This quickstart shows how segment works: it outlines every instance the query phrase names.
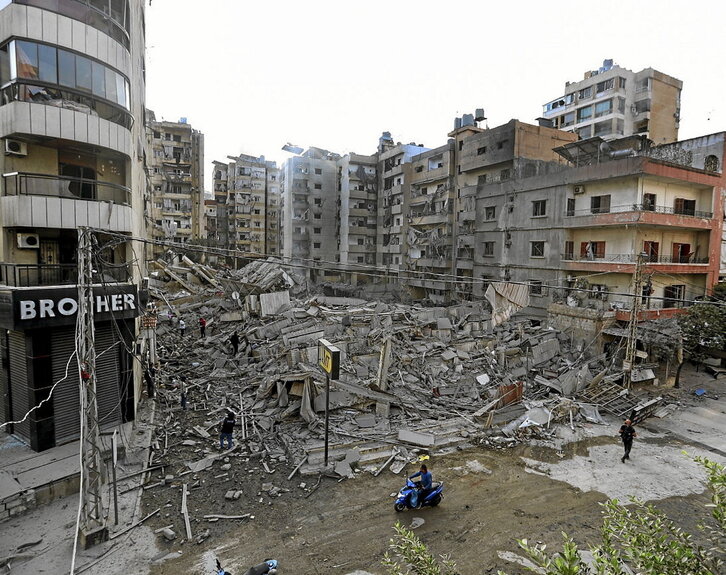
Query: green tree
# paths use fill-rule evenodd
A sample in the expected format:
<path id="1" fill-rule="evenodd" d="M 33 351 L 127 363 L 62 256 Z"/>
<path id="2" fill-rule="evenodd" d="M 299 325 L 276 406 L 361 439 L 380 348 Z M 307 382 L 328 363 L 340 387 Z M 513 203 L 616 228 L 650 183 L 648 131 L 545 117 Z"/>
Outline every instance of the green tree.
<path id="1" fill-rule="evenodd" d="M 440 561 L 431 554 L 426 546 L 414 533 L 397 522 L 394 527 L 396 534 L 390 541 L 389 546 L 395 558 L 387 551 L 381 563 L 387 570 L 389 575 L 457 575 L 455 563 L 446 556 L 442 556 Z"/>
<path id="2" fill-rule="evenodd" d="M 726 306 L 708 303 L 699 303 L 689 308 L 687 312 L 678 317 L 678 323 L 681 330 L 682 346 L 685 359 L 700 363 L 705 359 L 708 349 L 726 350 Z M 677 371 L 675 387 L 679 387 L 679 378 L 683 363 L 681 363 Z"/>

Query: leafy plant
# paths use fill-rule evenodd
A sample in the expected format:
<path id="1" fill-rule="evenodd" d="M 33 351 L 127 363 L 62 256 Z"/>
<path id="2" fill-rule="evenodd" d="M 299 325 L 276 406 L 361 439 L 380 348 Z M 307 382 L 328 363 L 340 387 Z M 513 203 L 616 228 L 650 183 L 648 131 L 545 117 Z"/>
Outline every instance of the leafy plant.
<path id="1" fill-rule="evenodd" d="M 394 527 L 396 534 L 390 541 L 389 546 L 395 558 L 387 551 L 381 563 L 387 570 L 389 575 L 457 575 L 455 563 L 447 556 L 441 556 L 441 561 L 437 560 L 429 551 L 427 547 L 414 533 L 397 522 Z"/>

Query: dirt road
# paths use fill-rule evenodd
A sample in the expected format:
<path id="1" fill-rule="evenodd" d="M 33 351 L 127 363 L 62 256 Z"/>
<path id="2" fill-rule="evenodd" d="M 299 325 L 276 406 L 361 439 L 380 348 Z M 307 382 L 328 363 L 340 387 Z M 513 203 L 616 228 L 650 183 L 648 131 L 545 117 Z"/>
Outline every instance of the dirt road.
<path id="1" fill-rule="evenodd" d="M 643 431 L 634 449 L 632 464 L 620 464 L 621 446 L 613 436 L 614 426 L 604 427 L 605 436 L 565 446 L 562 453 L 546 447 L 519 446 L 510 450 L 473 449 L 430 460 L 435 480 L 445 481 L 445 499 L 438 508 L 395 513 L 391 496 L 402 484 L 402 477 L 386 471 L 377 478 L 368 474 L 340 483 L 327 479 L 310 498 L 290 497 L 272 500 L 265 496 L 240 506 L 254 513 L 255 519 L 226 529 L 226 535 L 212 537 L 200 546 L 183 546 L 185 557 L 152 567 L 152 575 L 179 575 L 209 573 L 209 557 L 218 555 L 227 569 L 236 575 L 249 566 L 270 556 L 279 560 L 284 573 L 311 575 L 321 573 L 347 573 L 360 569 L 382 575 L 380 563 L 396 520 L 408 525 L 415 516 L 426 520 L 416 531 L 434 553 L 451 553 L 463 574 L 494 573 L 503 568 L 512 574 L 525 573 L 521 568 L 497 557 L 498 551 L 516 551 L 515 539 L 523 537 L 556 546 L 564 530 L 583 545 L 596 542 L 601 519 L 599 503 L 613 496 L 634 495 L 648 499 L 659 499 L 658 506 L 674 516 L 683 517 L 685 527 L 693 527 L 694 517 L 702 516 L 704 502 L 700 469 L 680 452 L 685 446 L 677 440 Z M 169 544 L 169 549 L 179 549 L 179 545 Z"/>

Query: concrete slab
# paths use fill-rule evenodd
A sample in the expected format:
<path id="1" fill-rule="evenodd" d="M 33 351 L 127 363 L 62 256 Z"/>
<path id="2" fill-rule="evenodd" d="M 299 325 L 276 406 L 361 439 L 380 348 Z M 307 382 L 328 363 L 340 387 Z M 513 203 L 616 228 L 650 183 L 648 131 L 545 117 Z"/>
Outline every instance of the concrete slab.
<path id="1" fill-rule="evenodd" d="M 427 447 L 433 446 L 435 443 L 435 436 L 432 434 L 418 432 L 404 429 L 400 429 L 398 433 L 398 440 L 404 442 Z"/>
<path id="2" fill-rule="evenodd" d="M 12 475 L 6 471 L 0 471 L 0 502 L 10 497 L 14 497 L 23 491 L 22 487 Z"/>

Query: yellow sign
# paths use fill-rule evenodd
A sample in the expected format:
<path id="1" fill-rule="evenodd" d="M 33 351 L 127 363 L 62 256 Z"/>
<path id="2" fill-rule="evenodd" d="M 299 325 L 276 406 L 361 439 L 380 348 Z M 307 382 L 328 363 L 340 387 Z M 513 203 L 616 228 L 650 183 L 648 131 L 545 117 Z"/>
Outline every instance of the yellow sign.
<path id="1" fill-rule="evenodd" d="M 328 373 L 331 373 L 332 369 L 333 360 L 332 353 L 327 349 L 323 347 L 321 350 L 320 366 Z"/>
<path id="2" fill-rule="evenodd" d="M 335 380 L 339 378 L 340 356 L 340 350 L 325 339 L 319 339 L 318 357 L 319 365 L 328 375 L 329 373 L 331 379 Z"/>

